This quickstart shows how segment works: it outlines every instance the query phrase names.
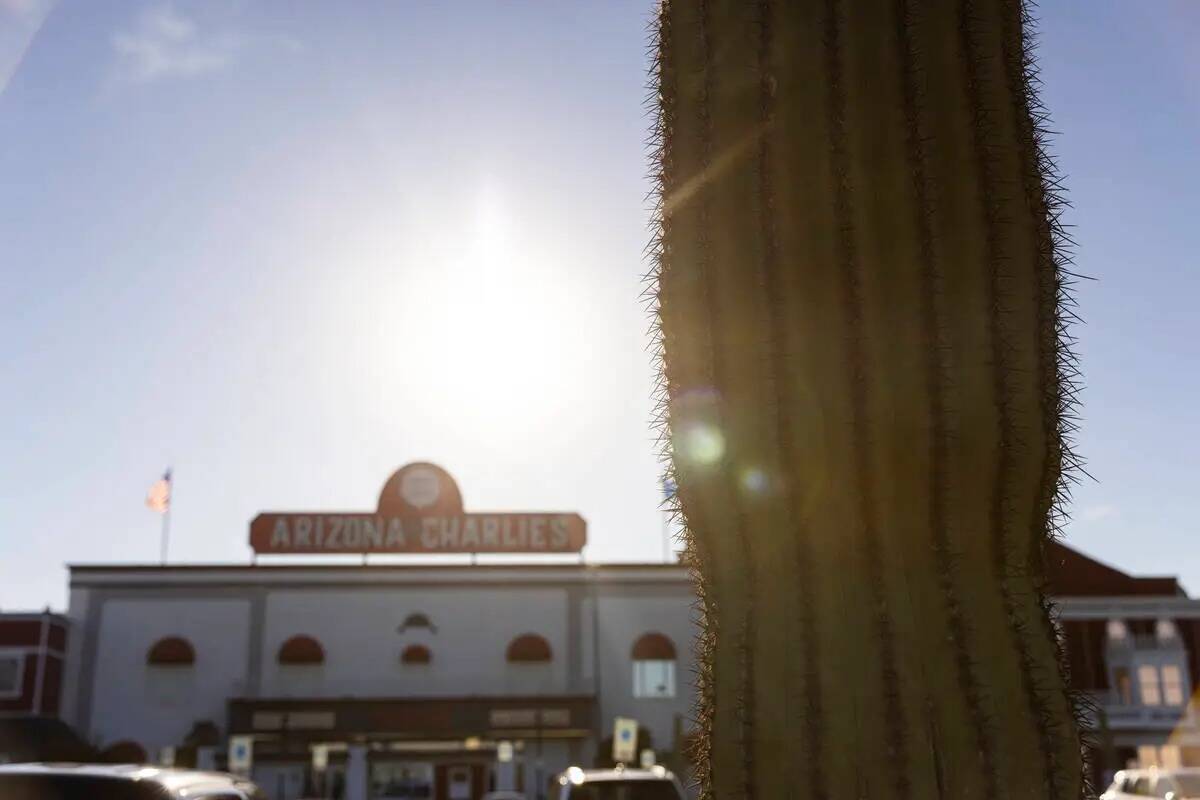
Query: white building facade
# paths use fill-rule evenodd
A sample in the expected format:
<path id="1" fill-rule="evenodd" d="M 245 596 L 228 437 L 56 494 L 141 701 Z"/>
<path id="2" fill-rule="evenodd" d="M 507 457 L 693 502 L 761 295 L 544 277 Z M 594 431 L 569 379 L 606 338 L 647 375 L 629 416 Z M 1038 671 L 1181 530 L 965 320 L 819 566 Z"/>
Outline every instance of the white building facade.
<path id="1" fill-rule="evenodd" d="M 639 750 L 686 774 L 685 744 L 694 698 L 695 597 L 686 567 L 676 564 L 341 564 L 71 567 L 66 667 L 59 705 L 64 719 L 109 761 L 166 761 L 209 768 L 246 769 L 273 800 L 320 797 L 342 800 L 478 800 L 488 790 L 516 790 L 531 800 L 544 797 L 551 778 L 569 765 L 604 765 L 612 755 L 611 734 L 617 717 L 637 720 Z M 1134 577 L 1054 543 L 1046 557 L 1073 686 L 1096 700 L 1090 766 L 1097 783 L 1127 764 L 1200 765 L 1200 706 L 1192 694 L 1200 684 L 1200 601 L 1188 597 L 1173 577 Z M 376 509 L 365 512 L 263 512 L 250 523 L 250 545 L 257 555 L 511 553 L 567 556 L 580 553 L 587 538 L 585 519 L 571 512 L 467 512 L 454 478 L 435 464 L 402 466 L 383 486 Z"/>
<path id="2" fill-rule="evenodd" d="M 306 796 L 474 799 L 489 789 L 513 788 L 539 798 L 553 775 L 569 765 L 601 762 L 615 716 L 635 717 L 660 761 L 677 761 L 692 701 L 693 594 L 686 569 L 677 565 L 541 565 L 198 566 L 73 566 L 71 572 L 68 670 L 63 693 L 63 717 L 94 744 L 154 760 L 174 748 L 176 761 L 223 767 L 230 737 L 251 737 L 254 778 L 274 800 Z M 311 767 L 315 750 L 328 752 L 329 768 L 315 774 Z"/>

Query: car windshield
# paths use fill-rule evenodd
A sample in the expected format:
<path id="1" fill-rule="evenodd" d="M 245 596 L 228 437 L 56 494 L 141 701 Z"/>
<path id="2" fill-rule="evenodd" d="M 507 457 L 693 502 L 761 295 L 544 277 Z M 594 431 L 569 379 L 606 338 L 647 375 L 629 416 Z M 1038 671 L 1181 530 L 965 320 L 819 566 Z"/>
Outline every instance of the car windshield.
<path id="1" fill-rule="evenodd" d="M 570 800 L 680 800 L 680 796 L 671 782 L 663 780 L 616 780 L 593 782 L 575 786 L 569 796 Z"/>
<path id="2" fill-rule="evenodd" d="M 70 775 L 0 775 L 0 800 L 166 800 L 170 796 L 161 786 L 152 783 L 102 777 Z"/>

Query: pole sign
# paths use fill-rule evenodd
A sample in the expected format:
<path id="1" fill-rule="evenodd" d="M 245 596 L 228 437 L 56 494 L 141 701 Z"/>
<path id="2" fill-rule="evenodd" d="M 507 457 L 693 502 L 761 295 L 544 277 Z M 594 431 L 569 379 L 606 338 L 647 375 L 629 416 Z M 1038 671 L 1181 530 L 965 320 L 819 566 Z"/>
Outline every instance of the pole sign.
<path id="1" fill-rule="evenodd" d="M 464 512 L 461 494 L 454 479 L 444 469 L 429 463 L 413 463 L 401 468 L 384 484 L 376 512 L 262 512 L 250 524 L 250 545 L 256 554 L 401 553 L 578 553 L 586 543 L 586 521 L 575 512 Z"/>
<path id="2" fill-rule="evenodd" d="M 644 769 L 651 769 L 656 763 L 656 755 L 654 749 L 645 748 L 640 751 L 640 766 Z"/>
<path id="3" fill-rule="evenodd" d="M 504 740 L 497 743 L 497 761 L 501 763 L 507 763 L 513 761 L 514 751 L 514 747 L 511 741 Z"/>
<path id="4" fill-rule="evenodd" d="M 311 764 L 314 771 L 319 773 L 325 770 L 328 766 L 329 746 L 326 744 L 316 744 L 312 746 L 311 757 Z"/>
<path id="5" fill-rule="evenodd" d="M 638 724 L 635 719 L 623 717 L 616 717 L 614 721 L 613 746 L 613 760 L 618 763 L 632 763 L 637 755 L 637 738 Z"/>
<path id="6" fill-rule="evenodd" d="M 251 771 L 253 758 L 253 736 L 239 735 L 229 737 L 228 764 L 228 771 L 240 775 L 249 776 Z"/>
<path id="7" fill-rule="evenodd" d="M 176 748 L 173 746 L 163 746 L 159 752 L 159 765 L 165 767 L 172 767 L 175 765 L 176 755 Z"/>

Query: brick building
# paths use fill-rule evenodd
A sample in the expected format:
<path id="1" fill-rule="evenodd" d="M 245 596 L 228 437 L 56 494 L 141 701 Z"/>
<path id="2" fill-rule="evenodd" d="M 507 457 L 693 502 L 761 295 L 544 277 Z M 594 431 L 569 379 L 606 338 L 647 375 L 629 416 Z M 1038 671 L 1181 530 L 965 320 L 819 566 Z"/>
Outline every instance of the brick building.
<path id="1" fill-rule="evenodd" d="M 44 612 L 0 612 L 0 763 L 37 760 L 90 760 L 97 754 L 58 718 L 61 706 L 65 656 L 68 637 L 68 618 L 45 610 Z"/>
<path id="2" fill-rule="evenodd" d="M 1105 565 L 1065 546 L 1054 546 L 1051 579 L 1057 602 L 1074 689 L 1088 693 L 1096 706 L 1092 721 L 1095 745 L 1092 756 L 1097 779 L 1103 781 L 1115 770 L 1131 765 L 1200 766 L 1200 719 L 1192 694 L 1200 684 L 1200 600 L 1189 598 L 1174 576 L 1135 577 Z"/>
<path id="3" fill-rule="evenodd" d="M 46 611 L 42 612 L 16 613 L 12 612 L 0 614 L 0 714 L 6 717 L 27 716 L 58 716 L 69 620 L 65 616 Z"/>

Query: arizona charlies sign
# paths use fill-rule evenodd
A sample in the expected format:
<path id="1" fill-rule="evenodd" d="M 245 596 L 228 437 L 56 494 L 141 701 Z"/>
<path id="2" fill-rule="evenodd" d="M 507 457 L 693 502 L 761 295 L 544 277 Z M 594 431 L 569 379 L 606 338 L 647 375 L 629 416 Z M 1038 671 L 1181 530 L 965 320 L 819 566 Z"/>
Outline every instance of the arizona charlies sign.
<path id="1" fill-rule="evenodd" d="M 412 553 L 578 553 L 586 542 L 586 522 L 579 514 L 566 512 L 464 512 L 461 493 L 454 479 L 443 468 L 424 462 L 406 465 L 393 474 L 383 486 L 376 512 L 262 512 L 250 524 L 250 545 L 257 554 Z"/>

